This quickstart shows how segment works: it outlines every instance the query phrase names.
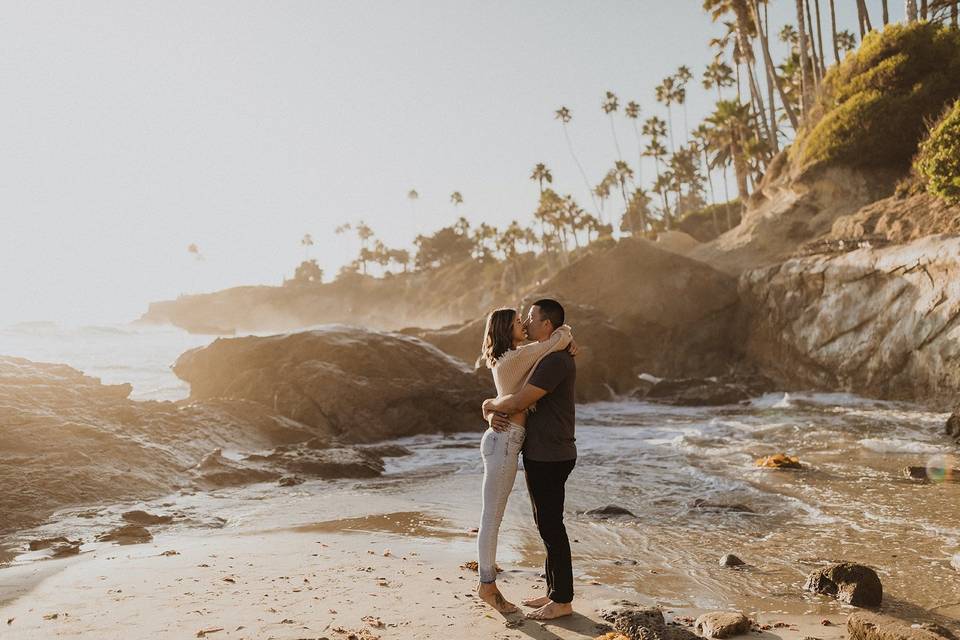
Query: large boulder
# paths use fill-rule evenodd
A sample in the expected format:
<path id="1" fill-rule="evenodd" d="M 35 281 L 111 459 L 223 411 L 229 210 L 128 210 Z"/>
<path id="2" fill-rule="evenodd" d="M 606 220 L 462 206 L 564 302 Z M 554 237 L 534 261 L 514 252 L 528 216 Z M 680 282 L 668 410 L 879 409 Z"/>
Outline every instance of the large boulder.
<path id="1" fill-rule="evenodd" d="M 611 610 L 605 610 L 601 612 L 601 617 L 612 625 L 614 631 L 629 640 L 695 640 L 699 637 L 689 630 L 671 623 L 667 623 L 661 610 L 657 608 L 640 608 L 622 601 L 618 604 L 625 605 Z"/>
<path id="2" fill-rule="evenodd" d="M 707 376 L 726 372 L 741 356 L 737 317 L 739 302 L 736 280 L 703 263 L 660 248 L 653 243 L 639 239 L 625 239 L 608 251 L 588 255 L 563 269 L 538 288 L 543 295 L 556 298 L 562 302 L 590 306 L 609 318 L 613 325 L 631 338 L 636 361 L 635 369 L 663 377 L 675 377 L 687 375 Z M 590 342 L 585 336 L 583 344 Z"/>
<path id="3" fill-rule="evenodd" d="M 878 607 L 882 602 L 883 591 L 881 581 L 874 570 L 863 565 L 852 563 L 837 563 L 814 571 L 808 576 L 804 586 L 805 590 L 834 597 L 844 603 L 861 607 Z"/>
<path id="4" fill-rule="evenodd" d="M 461 363 L 415 337 L 336 325 L 309 331 L 263 337 L 255 336 L 219 339 L 208 346 L 183 353 L 174 364 L 174 373 L 191 384 L 191 399 L 227 398 L 254 401 L 313 429 L 319 435 L 329 435 L 347 443 L 365 443 L 423 433 L 480 431 L 484 425 L 479 408 L 483 400 L 491 395 L 489 387 Z"/>
<path id="5" fill-rule="evenodd" d="M 742 613 L 725 611 L 703 613 L 695 622 L 695 627 L 698 633 L 707 638 L 726 638 L 747 633 L 752 628 L 752 621 Z"/>
<path id="6" fill-rule="evenodd" d="M 613 324 L 609 318 L 597 309 L 563 299 L 566 315 L 566 322 L 573 327 L 574 337 L 580 349 L 577 356 L 577 377 L 576 394 L 578 402 L 587 402 L 609 400 L 629 394 L 636 386 L 640 363 L 633 338 Z M 480 353 L 485 327 L 485 317 L 458 325 L 454 325 L 435 330 L 414 328 L 402 330 L 405 334 L 417 336 L 469 365 L 474 366 Z M 492 383 L 492 379 L 484 364 L 480 363 L 479 375 Z M 534 298 L 527 298 L 526 304 L 533 302 Z"/>
<path id="7" fill-rule="evenodd" d="M 867 247 L 841 254 L 798 257 L 770 267 L 748 271 L 740 278 L 740 290 L 747 317 L 749 358 L 770 376 L 787 385 L 847 391 L 886 398 L 944 400 L 960 387 L 960 237 L 937 236 L 924 237 L 905 245 L 875 249 Z"/>

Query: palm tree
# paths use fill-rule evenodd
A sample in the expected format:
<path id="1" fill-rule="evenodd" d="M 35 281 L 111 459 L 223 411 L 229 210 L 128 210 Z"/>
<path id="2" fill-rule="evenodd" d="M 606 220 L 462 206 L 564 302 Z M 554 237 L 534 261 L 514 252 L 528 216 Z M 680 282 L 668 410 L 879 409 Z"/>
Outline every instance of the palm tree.
<path id="1" fill-rule="evenodd" d="M 857 45 L 856 37 L 852 32 L 845 30 L 837 34 L 837 43 L 841 52 L 845 53 L 856 49 Z"/>
<path id="2" fill-rule="evenodd" d="M 746 150 L 749 142 L 750 114 L 749 106 L 732 101 L 722 101 L 716 104 L 716 110 L 706 119 L 713 133 L 712 137 L 715 153 L 713 165 L 733 163 L 741 205 L 745 205 L 749 196 L 748 184 L 749 174 L 749 167 Z"/>
<path id="3" fill-rule="evenodd" d="M 595 209 L 599 216 L 599 209 L 596 200 L 593 196 L 589 181 L 583 167 L 576 154 L 571 140 L 567 126 L 572 119 L 572 113 L 567 107 L 562 106 L 555 111 L 555 118 L 561 121 L 562 127 L 570 154 L 578 168 L 587 189 L 591 194 L 591 199 Z"/>
<path id="4" fill-rule="evenodd" d="M 463 203 L 463 199 L 462 195 L 459 191 L 455 191 L 450 195 L 450 200 L 455 207 Z"/>
<path id="5" fill-rule="evenodd" d="M 813 92 L 809 65 L 807 32 L 805 22 L 803 7 L 803 0 L 796 0 L 796 8 L 798 24 L 798 32 L 800 57 L 801 77 L 801 106 L 804 117 L 808 115 L 811 104 Z M 857 0 L 862 3 L 863 0 Z"/>
<path id="6" fill-rule="evenodd" d="M 604 99 L 602 102 L 602 109 L 609 117 L 610 124 L 614 142 L 617 153 L 617 157 L 622 161 L 622 156 L 616 135 L 615 126 L 613 115 L 619 108 L 619 101 L 617 96 L 611 91 L 606 91 Z"/>
<path id="7" fill-rule="evenodd" d="M 634 237 L 638 237 L 637 230 L 642 234 L 650 227 L 650 213 L 649 204 L 651 200 L 646 191 L 641 188 L 636 188 L 631 195 L 630 199 L 623 216 L 620 227 L 621 231 L 629 231 Z"/>
<path id="8" fill-rule="evenodd" d="M 305 233 L 301 239 L 300 244 L 304 247 L 305 255 L 305 259 L 309 259 L 309 247 L 314 246 L 314 241 L 310 233 Z"/>
<path id="9" fill-rule="evenodd" d="M 861 40 L 866 34 L 866 33 L 873 30 L 868 11 L 864 0 L 857 0 L 858 18 Z"/>
<path id="10" fill-rule="evenodd" d="M 713 60 L 707 67 L 703 74 L 702 83 L 703 87 L 708 90 L 715 87 L 717 91 L 717 99 L 722 101 L 722 88 L 734 85 L 733 71 L 727 64 L 719 60 Z"/>
<path id="11" fill-rule="evenodd" d="M 689 135 L 688 118 L 686 100 L 686 86 L 693 77 L 691 70 L 686 65 L 682 65 L 678 69 L 675 75 L 677 86 L 676 102 L 683 106 L 685 140 L 689 142 Z"/>
<path id="12" fill-rule="evenodd" d="M 908 23 L 917 21 L 918 16 L 917 9 L 916 0 L 905 0 L 905 9 L 906 21 Z M 887 3 L 884 0 L 883 6 L 884 24 L 886 25 L 888 21 Z"/>
<path id="13" fill-rule="evenodd" d="M 831 20 L 831 30 L 833 46 L 833 50 L 836 64 L 839 65 L 840 61 L 839 49 L 837 39 L 838 31 L 837 33 L 836 12 L 834 0 L 829 0 L 829 5 Z"/>
<path id="14" fill-rule="evenodd" d="M 677 97 L 675 81 L 674 76 L 669 76 L 662 80 L 661 84 L 655 88 L 655 97 L 657 101 L 665 105 L 668 111 L 668 129 L 671 153 L 674 152 L 674 140 L 672 122 L 672 112 L 671 105 L 675 102 Z"/>
<path id="15" fill-rule="evenodd" d="M 642 143 L 637 123 L 639 117 L 641 113 L 641 107 L 636 101 L 629 101 L 625 109 L 625 115 L 631 120 L 638 148 L 638 160 L 637 183 L 641 185 L 643 181 L 642 174 Z"/>
<path id="16" fill-rule="evenodd" d="M 616 184 L 616 178 L 615 174 L 611 169 L 605 176 L 597 186 L 592 190 L 594 194 L 600 200 L 600 209 L 601 213 L 604 212 L 606 199 L 610 197 L 612 186 Z"/>
<path id="17" fill-rule="evenodd" d="M 416 201 L 420 198 L 419 193 L 415 189 L 411 189 L 408 193 L 407 196 L 411 204 L 411 209 L 414 220 L 416 217 Z"/>
<path id="18" fill-rule="evenodd" d="M 190 243 L 187 248 L 187 252 L 192 255 L 199 261 L 205 260 L 204 259 L 198 247 L 195 243 Z"/>
<path id="19" fill-rule="evenodd" d="M 552 174 L 545 164 L 541 163 L 537 163 L 534 168 L 531 174 L 530 179 L 538 182 L 541 195 L 542 196 L 544 192 L 544 187 L 543 185 L 544 181 L 552 184 Z"/>
<path id="20" fill-rule="evenodd" d="M 693 131 L 693 144 L 703 161 L 702 166 L 706 172 L 710 195 L 710 201 L 712 205 L 717 203 L 712 177 L 712 173 L 708 155 L 710 150 L 711 138 L 711 132 L 709 128 L 706 124 L 702 123 Z M 719 228 L 716 221 L 716 213 L 714 209 L 714 221 L 715 231 L 719 234 Z"/>
<path id="21" fill-rule="evenodd" d="M 757 26 L 757 30 L 761 40 L 761 44 L 767 75 L 768 88 L 772 85 L 776 87 L 788 118 L 794 130 L 799 128 L 798 119 L 787 97 L 781 80 L 776 71 L 770 51 L 769 40 L 769 35 L 764 25 L 765 21 L 760 21 L 760 0 L 752 0 L 751 6 L 753 18 Z M 771 122 L 774 130 L 772 138 L 775 150 L 777 145 L 776 140 L 776 113 L 772 94 L 769 99 L 771 104 Z M 766 6 L 766 0 L 763 1 Z"/>

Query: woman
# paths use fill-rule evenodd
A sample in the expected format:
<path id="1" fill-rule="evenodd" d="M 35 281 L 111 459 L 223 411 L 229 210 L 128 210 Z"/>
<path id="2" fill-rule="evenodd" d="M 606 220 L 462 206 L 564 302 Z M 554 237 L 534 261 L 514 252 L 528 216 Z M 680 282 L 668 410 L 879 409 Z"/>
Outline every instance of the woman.
<path id="1" fill-rule="evenodd" d="M 478 569 L 480 582 L 477 587 L 478 596 L 501 613 L 514 613 L 518 608 L 504 598 L 496 586 L 496 551 L 499 529 L 509 495 L 513 488 L 518 466 L 518 458 L 525 436 L 526 412 L 509 416 L 511 424 L 508 430 L 501 432 L 488 428 L 481 439 L 481 450 L 484 466 L 481 519 L 478 537 Z M 492 312 L 488 318 L 481 353 L 476 365 L 484 362 L 492 371 L 498 397 L 518 392 L 527 381 L 540 361 L 550 353 L 568 348 L 572 341 L 571 328 L 566 325 L 559 327 L 547 340 L 519 346 L 526 338 L 526 330 L 516 309 L 504 308 Z"/>

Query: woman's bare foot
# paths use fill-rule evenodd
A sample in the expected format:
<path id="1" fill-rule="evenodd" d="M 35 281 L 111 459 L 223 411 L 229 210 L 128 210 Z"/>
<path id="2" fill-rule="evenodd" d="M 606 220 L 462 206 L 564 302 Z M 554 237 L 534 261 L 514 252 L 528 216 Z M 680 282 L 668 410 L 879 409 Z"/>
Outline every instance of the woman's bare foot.
<path id="1" fill-rule="evenodd" d="M 540 597 L 533 596 L 535 597 L 526 598 L 521 601 L 521 604 L 528 607 L 539 608 L 549 603 L 550 599 L 546 596 L 538 596 Z"/>
<path id="2" fill-rule="evenodd" d="M 518 608 L 503 597 L 495 583 L 481 583 L 477 586 L 476 591 L 481 599 L 502 614 L 508 614 L 517 612 Z"/>
<path id="3" fill-rule="evenodd" d="M 549 620 L 571 615 L 573 611 L 572 603 L 557 603 L 549 600 L 548 603 L 532 612 L 527 613 L 526 616 L 528 619 L 541 620 Z"/>

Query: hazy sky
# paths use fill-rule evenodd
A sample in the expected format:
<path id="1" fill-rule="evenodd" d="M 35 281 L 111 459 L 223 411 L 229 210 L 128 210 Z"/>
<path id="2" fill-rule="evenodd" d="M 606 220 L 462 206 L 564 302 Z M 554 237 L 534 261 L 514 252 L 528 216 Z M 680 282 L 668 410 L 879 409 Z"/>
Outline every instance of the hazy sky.
<path id="1" fill-rule="evenodd" d="M 605 89 L 641 103 L 646 114 L 667 115 L 653 100 L 653 87 L 684 63 L 698 75 L 689 90 L 689 120 L 692 127 L 711 105 L 698 79 L 711 54 L 706 41 L 721 32 L 694 0 L 321 1 L 53 2 L 1 2 L 0 41 L 0 217 L 0 322 L 42 319 L 81 323 L 134 320 L 151 301 L 244 284 L 279 284 L 305 255 L 299 239 L 309 231 L 317 242 L 311 253 L 331 275 L 355 254 L 356 244 L 332 233 L 337 224 L 364 218 L 389 245 L 409 247 L 415 235 L 451 223 L 455 216 L 448 194 L 459 189 L 466 200 L 459 212 L 474 221 L 529 222 L 538 188 L 527 179 L 534 163 L 545 162 L 553 170 L 556 190 L 589 201 L 552 111 L 562 104 L 572 109 L 571 135 L 594 185 L 616 158 L 609 123 L 599 107 Z M 635 165 L 636 147 L 628 122 L 621 115 L 615 125 L 626 159 Z M 793 0 L 773 0 L 772 31 L 792 18 Z M 843 7 L 840 27 L 855 29 L 851 7 Z M 405 194 L 413 187 L 422 195 L 414 214 Z M 202 261 L 187 253 L 189 243 L 198 244 Z M 894 19 L 902 18 L 902 3 L 893 3 Z M 673 125 L 682 131 L 682 114 L 676 110 Z"/>

